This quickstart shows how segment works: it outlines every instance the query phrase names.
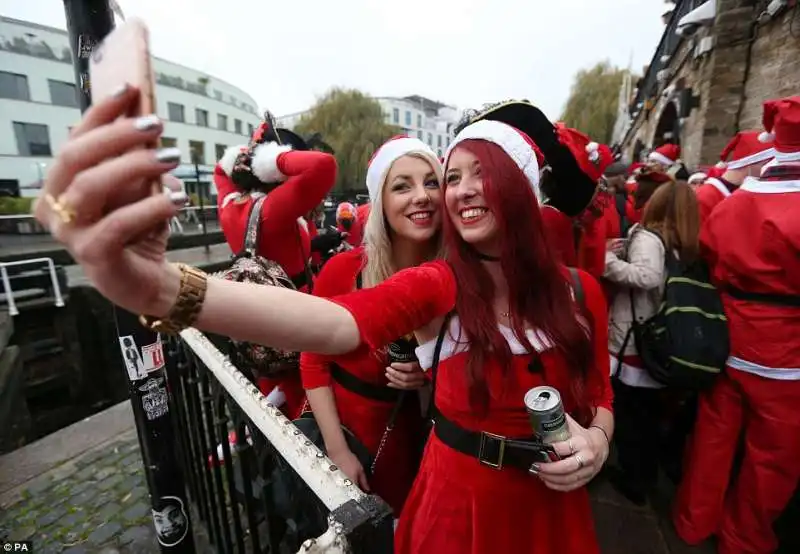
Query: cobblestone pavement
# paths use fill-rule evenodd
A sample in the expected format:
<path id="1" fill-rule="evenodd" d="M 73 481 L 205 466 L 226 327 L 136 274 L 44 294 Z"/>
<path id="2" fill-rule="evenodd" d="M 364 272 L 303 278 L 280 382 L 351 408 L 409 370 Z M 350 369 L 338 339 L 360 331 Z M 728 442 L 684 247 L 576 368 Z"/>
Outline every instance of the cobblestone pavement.
<path id="1" fill-rule="evenodd" d="M 125 438 L 92 452 L 60 469 L 57 476 L 37 479 L 9 506 L 0 506 L 0 539 L 13 540 L 32 540 L 37 554 L 63 553 L 155 553 L 160 551 L 153 530 L 143 466 L 135 433 L 126 433 Z"/>

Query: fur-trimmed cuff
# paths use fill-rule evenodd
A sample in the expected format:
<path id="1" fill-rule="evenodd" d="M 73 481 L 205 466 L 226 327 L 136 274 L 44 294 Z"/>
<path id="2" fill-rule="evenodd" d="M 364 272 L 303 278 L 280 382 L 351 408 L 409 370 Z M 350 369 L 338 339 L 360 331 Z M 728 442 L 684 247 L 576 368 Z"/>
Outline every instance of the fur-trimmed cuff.
<path id="1" fill-rule="evenodd" d="M 246 148 L 246 145 L 230 146 L 225 150 L 223 156 L 218 162 L 218 164 L 225 174 L 229 176 L 231 175 L 237 158 L 241 151 Z"/>
<path id="2" fill-rule="evenodd" d="M 278 167 L 277 160 L 281 153 L 290 151 L 291 147 L 287 145 L 283 145 L 273 142 L 269 142 L 258 146 L 254 149 L 252 157 L 251 168 L 254 175 L 262 182 L 267 183 L 281 182 L 288 177 L 281 173 Z"/>

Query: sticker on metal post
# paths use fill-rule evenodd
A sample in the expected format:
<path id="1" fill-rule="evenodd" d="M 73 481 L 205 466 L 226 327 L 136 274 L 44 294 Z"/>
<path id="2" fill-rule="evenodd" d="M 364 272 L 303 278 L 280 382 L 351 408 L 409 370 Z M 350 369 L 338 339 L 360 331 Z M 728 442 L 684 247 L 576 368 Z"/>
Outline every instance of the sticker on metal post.
<path id="1" fill-rule="evenodd" d="M 145 378 L 147 374 L 141 354 L 133 336 L 124 336 L 119 338 L 119 342 L 124 363 L 130 380 L 134 381 Z"/>
<path id="2" fill-rule="evenodd" d="M 156 343 L 142 347 L 142 357 L 145 371 L 149 373 L 150 372 L 163 368 L 165 364 L 164 362 L 163 343 L 161 342 L 160 336 Z"/>
<path id="3" fill-rule="evenodd" d="M 169 409 L 168 402 L 168 394 L 164 382 L 164 378 L 150 378 L 138 389 L 144 393 L 141 398 L 142 406 L 148 421 L 152 421 L 168 413 Z"/>
<path id="4" fill-rule="evenodd" d="M 171 547 L 181 543 L 188 533 L 189 521 L 183 502 L 180 498 L 173 496 L 163 496 L 156 501 L 155 506 L 152 511 L 154 526 L 158 541 L 162 546 Z"/>

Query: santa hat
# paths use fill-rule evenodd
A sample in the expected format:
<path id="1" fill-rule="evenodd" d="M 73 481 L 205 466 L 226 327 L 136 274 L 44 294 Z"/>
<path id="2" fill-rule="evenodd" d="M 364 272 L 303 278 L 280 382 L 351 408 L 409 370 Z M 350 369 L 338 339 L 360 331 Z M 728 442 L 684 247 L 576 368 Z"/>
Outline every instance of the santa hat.
<path id="1" fill-rule="evenodd" d="M 480 120 L 463 128 L 456 136 L 445 153 L 445 168 L 453 150 L 461 143 L 467 140 L 482 140 L 498 145 L 512 159 L 528 180 L 538 201 L 541 199 L 539 187 L 540 175 L 540 167 L 541 151 L 537 154 L 538 148 L 531 139 L 523 132 L 507 124 L 490 120 Z"/>
<path id="2" fill-rule="evenodd" d="M 763 124 L 766 130 L 758 138 L 764 142 L 771 142 L 774 147 L 775 164 L 800 161 L 800 96 L 794 96 L 765 102 L 763 106 Z"/>
<path id="3" fill-rule="evenodd" d="M 390 139 L 377 150 L 369 161 L 366 178 L 366 184 L 371 202 L 375 202 L 381 191 L 387 175 L 393 163 L 401 157 L 412 154 L 420 155 L 428 161 L 440 182 L 442 178 L 442 165 L 436 155 L 430 147 L 419 139 L 408 137 L 404 135 L 399 135 Z"/>
<path id="4" fill-rule="evenodd" d="M 736 134 L 722 151 L 721 156 L 721 162 L 716 166 L 728 170 L 742 169 L 751 165 L 766 161 L 774 157 L 775 151 L 770 144 L 765 142 L 760 139 L 761 135 L 758 131 L 744 131 Z"/>
<path id="5" fill-rule="evenodd" d="M 705 182 L 708 177 L 708 174 L 704 172 L 698 172 L 691 174 L 687 181 L 689 185 L 695 184 L 699 185 Z"/>
<path id="6" fill-rule="evenodd" d="M 598 186 L 598 180 L 585 173 L 578 158 L 585 157 L 589 154 L 584 150 L 579 156 L 566 144 L 554 125 L 541 110 L 526 100 L 510 100 L 485 107 L 482 111 L 467 112 L 463 121 L 457 128 L 457 139 L 466 140 L 467 136 L 461 134 L 479 135 L 484 134 L 489 136 L 469 136 L 469 138 L 483 139 L 492 142 L 508 137 L 509 143 L 499 144 L 518 164 L 530 180 L 534 190 L 538 191 L 538 169 L 544 161 L 550 169 L 550 173 L 560 186 L 554 187 L 548 200 L 549 205 L 570 216 L 576 216 L 581 213 L 591 204 Z M 506 127 L 490 126 L 473 127 L 481 121 L 503 123 Z M 536 178 L 531 175 L 531 160 L 536 162 Z M 509 134 L 508 126 L 517 131 L 516 135 Z M 518 151 L 509 152 L 517 146 L 522 146 Z M 454 147 L 451 143 L 446 158 Z"/>
<path id="7" fill-rule="evenodd" d="M 569 148 L 583 172 L 596 181 L 600 179 L 606 170 L 614 161 L 613 153 L 607 145 L 594 142 L 586 135 L 578 130 L 567 127 L 562 123 L 556 123 L 556 130 L 560 141 Z"/>
<path id="8" fill-rule="evenodd" d="M 337 205 L 336 212 L 336 220 L 338 221 L 346 219 L 350 219 L 355 221 L 357 218 L 357 211 L 355 207 L 352 203 L 348 202 L 342 202 Z"/>
<path id="9" fill-rule="evenodd" d="M 648 161 L 659 163 L 667 166 L 671 166 L 676 163 L 680 156 L 681 151 L 680 146 L 673 144 L 665 144 L 652 151 L 648 156 Z"/>

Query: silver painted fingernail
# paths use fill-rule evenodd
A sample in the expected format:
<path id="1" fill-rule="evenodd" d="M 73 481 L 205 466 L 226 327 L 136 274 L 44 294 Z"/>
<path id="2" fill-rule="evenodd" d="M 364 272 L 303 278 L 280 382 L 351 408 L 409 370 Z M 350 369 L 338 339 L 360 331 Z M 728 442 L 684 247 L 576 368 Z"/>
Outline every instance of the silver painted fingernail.
<path id="1" fill-rule="evenodd" d="M 153 129 L 159 126 L 161 122 L 160 118 L 156 114 L 151 114 L 140 117 L 134 121 L 134 126 L 137 130 L 144 131 L 148 131 Z"/>
<path id="2" fill-rule="evenodd" d="M 119 97 L 123 95 L 124 93 L 128 91 L 129 87 L 128 83 L 124 83 L 112 92 L 111 96 L 115 97 Z"/>
<path id="3" fill-rule="evenodd" d="M 164 163 L 176 163 L 180 161 L 181 157 L 181 151 L 178 147 L 160 148 L 156 153 L 156 158 L 159 162 Z"/>
<path id="4" fill-rule="evenodd" d="M 184 204 L 188 199 L 188 195 L 183 191 L 169 191 L 165 193 L 169 198 L 172 203 L 179 206 Z"/>

